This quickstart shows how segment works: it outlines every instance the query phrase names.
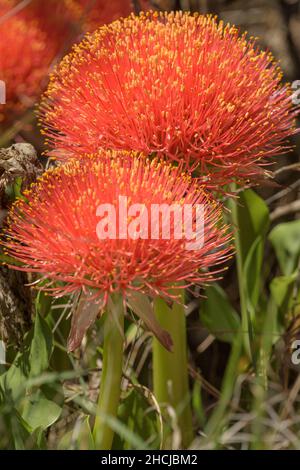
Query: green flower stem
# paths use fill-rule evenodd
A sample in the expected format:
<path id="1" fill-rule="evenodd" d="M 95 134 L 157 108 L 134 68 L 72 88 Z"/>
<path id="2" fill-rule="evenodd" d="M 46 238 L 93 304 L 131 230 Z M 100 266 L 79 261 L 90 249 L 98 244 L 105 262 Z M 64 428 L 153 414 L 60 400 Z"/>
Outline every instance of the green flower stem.
<path id="1" fill-rule="evenodd" d="M 154 393 L 157 400 L 161 407 L 165 424 L 164 427 L 163 446 L 165 449 L 170 448 L 171 442 L 171 430 L 168 424 L 171 418 L 166 408 L 169 404 L 175 411 L 178 425 L 181 432 L 182 442 L 183 448 L 187 448 L 193 440 L 192 415 L 190 401 L 188 378 L 187 339 L 186 338 L 186 322 L 183 304 L 184 295 L 181 293 L 181 300 L 182 304 L 174 303 L 171 310 L 162 299 L 157 298 L 154 305 L 156 317 L 162 327 L 171 335 L 173 343 L 173 348 L 172 352 L 168 352 L 155 337 L 153 340 L 153 371 Z"/>
<path id="2" fill-rule="evenodd" d="M 113 442 L 114 432 L 107 422 L 106 417 L 116 418 L 120 398 L 122 374 L 123 357 L 124 329 L 124 310 L 122 297 L 115 297 L 113 306 L 107 310 L 104 329 L 103 367 L 102 371 L 100 391 L 93 434 L 94 439 L 95 449 L 100 450 L 110 450 Z"/>

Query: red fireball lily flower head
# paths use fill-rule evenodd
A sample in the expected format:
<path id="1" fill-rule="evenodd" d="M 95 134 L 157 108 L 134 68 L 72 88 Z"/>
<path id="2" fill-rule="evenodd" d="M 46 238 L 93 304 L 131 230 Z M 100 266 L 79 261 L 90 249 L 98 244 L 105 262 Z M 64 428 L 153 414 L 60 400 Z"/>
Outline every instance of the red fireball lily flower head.
<path id="1" fill-rule="evenodd" d="M 0 122 L 7 118 L 11 112 L 15 112 L 22 111 L 31 106 L 42 91 L 43 83 L 49 71 L 49 68 L 59 49 L 60 45 L 59 39 L 55 33 L 49 37 L 39 21 L 32 15 L 28 16 L 26 8 L 20 11 L 14 10 L 16 2 L 11 0 L 0 0 L 0 79 L 3 86 L 5 86 L 5 103 L 0 104 Z"/>
<path id="2" fill-rule="evenodd" d="M 133 5 L 131 0 L 109 0 L 111 1 L 103 0 L 65 0 L 66 5 L 69 9 L 73 16 L 73 22 L 82 22 L 82 29 L 86 31 L 93 31 L 97 28 L 103 25 L 119 19 L 119 18 L 128 16 L 133 11 Z"/>
<path id="3" fill-rule="evenodd" d="M 158 295 L 175 300 L 170 290 L 187 288 L 193 284 L 204 284 L 216 278 L 222 270 L 221 264 L 228 258 L 230 251 L 230 233 L 221 221 L 222 211 L 219 205 L 191 178 L 172 165 L 133 154 L 100 151 L 97 155 L 72 160 L 64 165 L 48 171 L 25 193 L 26 199 L 20 199 L 14 205 L 9 215 L 5 236 L 2 241 L 7 254 L 18 262 L 16 269 L 40 274 L 41 288 L 57 296 L 74 293 L 82 293 L 86 296 L 92 295 L 99 303 L 96 313 L 109 301 L 111 295 L 119 293 L 125 298 L 131 295 L 143 293 L 153 297 Z M 203 244 L 191 250 L 186 247 L 187 238 L 185 228 L 182 238 L 176 238 L 174 229 L 167 238 L 162 235 L 162 223 L 157 236 L 144 236 L 107 238 L 98 236 L 97 227 L 100 220 L 97 208 L 103 204 L 110 204 L 117 208 L 119 196 L 126 196 L 129 204 L 142 204 L 149 215 L 153 204 L 190 204 L 194 209 L 198 204 L 203 206 Z M 80 318 L 82 331 L 77 334 L 76 346 L 85 332 Z M 132 222 L 136 217 L 128 210 L 127 221 Z M 151 219 L 145 223 L 150 234 Z M 86 316 L 85 322 L 89 322 L 90 317 Z"/>
<path id="4" fill-rule="evenodd" d="M 28 5 L 18 8 L 19 0 L 0 0 L 0 75 L 1 85 L 5 84 L 6 90 L 6 104 L 0 104 L 0 122 L 4 120 L 10 112 L 22 111 L 32 105 L 41 92 L 51 64 L 63 52 L 69 49 L 74 40 L 79 38 L 83 31 L 91 31 L 122 16 L 128 16 L 133 8 L 130 0 L 74 0 L 32 0 Z M 4 93 L 2 89 L 1 98 Z"/>
<path id="5" fill-rule="evenodd" d="M 73 25 L 73 16 L 71 8 L 69 8 L 69 2 L 72 0 L 49 0 L 45 1 L 41 0 L 33 0 L 22 10 L 22 14 L 29 19 L 34 19 L 42 30 L 47 34 L 47 38 L 56 42 L 62 52 L 65 46 L 70 44 L 64 44 L 71 41 L 74 42 L 80 28 L 76 31 L 75 25 Z"/>
<path id="6" fill-rule="evenodd" d="M 25 12 L 29 15 L 34 15 L 44 27 L 50 35 L 59 33 L 64 36 L 70 35 L 70 26 L 73 25 L 73 33 L 77 32 L 78 34 L 83 31 L 92 31 L 105 24 L 113 21 L 123 16 L 127 16 L 132 12 L 133 8 L 131 0 L 47 0 L 47 2 L 40 0 L 32 0 Z"/>
<path id="7" fill-rule="evenodd" d="M 149 12 L 118 21 L 106 26 L 87 36 L 62 62 L 53 75 L 42 105 L 41 114 L 45 133 L 53 150 L 51 154 L 60 159 L 75 157 L 83 152 L 94 153 L 98 148 L 134 150 L 165 157 L 172 161 L 183 163 L 190 171 L 195 170 L 208 186 L 227 184 L 233 180 L 244 180 L 262 173 L 262 160 L 279 153 L 284 149 L 284 140 L 295 132 L 295 117 L 298 111 L 293 106 L 289 87 L 281 84 L 282 74 L 270 53 L 259 50 L 253 38 L 248 39 L 235 28 L 217 21 L 214 17 L 179 12 L 165 13 Z"/>

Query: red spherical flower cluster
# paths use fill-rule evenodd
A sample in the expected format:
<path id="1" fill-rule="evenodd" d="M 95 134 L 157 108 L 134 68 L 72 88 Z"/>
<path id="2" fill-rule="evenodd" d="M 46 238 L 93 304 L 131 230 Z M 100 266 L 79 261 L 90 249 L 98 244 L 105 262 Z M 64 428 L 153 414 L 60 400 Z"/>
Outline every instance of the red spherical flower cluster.
<path id="1" fill-rule="evenodd" d="M 263 159 L 279 153 L 285 148 L 284 140 L 294 132 L 296 111 L 293 107 L 289 88 L 281 83 L 281 72 L 270 53 L 260 51 L 254 39 L 239 34 L 237 29 L 224 24 L 209 16 L 192 15 L 187 13 L 152 13 L 130 17 L 101 28 L 89 36 L 65 58 L 52 76 L 50 85 L 43 101 L 41 114 L 45 133 L 53 149 L 51 154 L 57 158 L 64 159 L 77 156 L 83 152 L 91 153 L 100 148 L 133 150 L 165 157 L 194 171 L 210 186 L 218 184 L 227 184 L 232 180 L 243 180 L 261 173 Z"/>
<path id="2" fill-rule="evenodd" d="M 0 105 L 0 123 L 11 111 L 16 112 L 32 105 L 41 92 L 51 64 L 60 54 L 68 50 L 73 42 L 79 38 L 83 31 L 93 30 L 122 16 L 127 16 L 132 10 L 132 4 L 130 0 L 113 0 L 109 2 L 102 0 L 49 0 L 45 1 L 39 0 L 32 0 L 29 4 L 19 8 L 19 0 L 0 0 L 0 78 L 6 85 L 6 105 Z M 10 49 L 8 54 L 8 44 Z"/>
<path id="3" fill-rule="evenodd" d="M 47 38 L 55 41 L 60 51 L 64 51 L 65 42 L 69 41 L 73 43 L 81 31 L 80 26 L 75 27 L 73 23 L 74 19 L 71 8 L 69 8 L 69 3 L 71 0 L 32 0 L 22 11 L 23 16 L 30 20 L 35 20 L 40 28 L 47 34 Z"/>
<path id="4" fill-rule="evenodd" d="M 50 40 L 45 31 L 41 28 L 37 19 L 33 17 L 29 18 L 25 13 L 25 9 L 20 11 L 13 11 L 14 2 L 9 0 L 0 0 L 0 80 L 5 84 L 6 92 L 6 103 L 0 105 L 0 121 L 2 121 L 12 112 L 18 112 L 32 105 L 42 90 L 43 82 L 49 70 L 50 65 L 58 51 L 59 45 L 58 39 Z"/>
<path id="5" fill-rule="evenodd" d="M 228 256 L 228 242 L 230 238 L 226 226 L 221 224 L 222 212 L 218 204 L 186 174 L 182 174 L 179 169 L 155 159 L 151 161 L 142 156 L 133 154 L 102 151 L 98 154 L 69 162 L 57 168 L 48 170 L 25 194 L 26 198 L 17 201 L 9 214 L 6 237 L 3 241 L 7 254 L 23 264 L 15 268 L 31 272 L 41 273 L 43 282 L 40 287 L 58 295 L 91 290 L 106 304 L 108 297 L 117 291 L 125 296 L 129 291 L 140 291 L 153 295 L 171 296 L 170 289 L 187 287 L 195 283 L 204 283 L 213 279 L 220 270 L 220 265 Z M 188 238 L 184 229 L 182 238 L 177 238 L 172 227 L 167 237 L 163 235 L 163 224 L 159 225 L 158 234 L 154 239 L 150 234 L 151 217 L 146 223 L 149 232 L 147 236 L 140 235 L 140 228 L 136 228 L 135 236 L 98 237 L 97 227 L 100 219 L 97 209 L 101 204 L 110 204 L 119 211 L 119 196 L 127 196 L 128 205 L 141 204 L 150 215 L 151 204 L 190 204 L 194 209 L 198 203 L 203 206 L 204 234 L 204 243 L 191 250 L 186 245 Z M 139 217 L 128 210 L 126 220 L 129 224 Z M 171 216 L 171 226 L 177 226 Z M 193 212 L 193 227 L 195 223 L 195 213 Z"/>
<path id="6" fill-rule="evenodd" d="M 119 19 L 119 18 L 128 16 L 133 11 L 133 5 L 131 0 L 109 0 L 111 1 L 103 0 L 65 0 L 66 5 L 72 15 L 74 23 L 75 22 L 81 23 L 81 26 L 84 31 L 93 31 L 97 28 L 103 25 Z"/>
<path id="7" fill-rule="evenodd" d="M 58 34 L 64 39 L 71 35 L 75 39 L 84 31 L 92 31 L 105 24 L 113 21 L 123 16 L 127 16 L 132 12 L 133 8 L 131 0 L 47 0 L 47 2 L 40 0 L 32 0 L 24 12 L 29 16 L 35 16 L 49 35 Z"/>

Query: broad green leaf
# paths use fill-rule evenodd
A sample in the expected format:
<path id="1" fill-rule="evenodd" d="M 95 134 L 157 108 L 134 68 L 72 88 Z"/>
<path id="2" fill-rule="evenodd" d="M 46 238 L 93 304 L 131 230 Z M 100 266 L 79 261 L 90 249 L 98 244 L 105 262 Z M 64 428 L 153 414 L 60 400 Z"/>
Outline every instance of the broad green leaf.
<path id="1" fill-rule="evenodd" d="M 53 345 L 52 344 L 52 333 L 48 325 L 44 319 L 38 314 L 37 314 L 35 319 L 33 339 L 31 344 L 29 356 L 30 372 L 30 376 L 35 376 L 46 370 L 48 367 Z"/>
<path id="2" fill-rule="evenodd" d="M 275 277 L 271 282 L 270 287 L 271 295 L 274 300 L 276 305 L 283 314 L 287 312 L 284 311 L 287 310 L 292 299 L 292 296 L 294 284 L 297 278 L 297 272 L 296 272 L 289 276 L 283 276 Z"/>
<path id="3" fill-rule="evenodd" d="M 291 222 L 283 223 L 276 226 L 270 233 L 269 238 L 275 251 L 282 273 L 286 276 L 291 275 L 297 267 L 299 262 L 300 254 L 300 220 L 296 220 Z"/>
<path id="4" fill-rule="evenodd" d="M 26 402 L 23 410 L 22 417 L 34 430 L 40 428 L 45 429 L 55 423 L 60 416 L 62 411 L 63 397 L 62 390 L 58 391 L 56 386 L 55 388 L 48 385 L 43 385 L 42 387 L 27 393 Z"/>
<path id="5" fill-rule="evenodd" d="M 21 177 L 17 177 L 12 185 L 10 185 L 6 186 L 5 191 L 6 194 L 8 198 L 12 201 L 16 200 L 17 198 L 22 199 L 27 202 L 27 198 L 22 194 L 22 179 Z"/>
<path id="6" fill-rule="evenodd" d="M 264 251 L 264 239 L 262 236 L 258 236 L 251 246 L 245 259 L 243 269 L 243 273 L 247 297 L 248 309 L 250 312 L 252 318 L 259 299 L 260 294 L 261 282 L 261 273 Z"/>
<path id="7" fill-rule="evenodd" d="M 34 328 L 27 335 L 21 350 L 16 356 L 13 363 L 7 371 L 7 372 L 1 375 L 0 380 L 0 388 L 3 392 L 7 400 L 10 400 L 12 403 L 17 402 L 21 399 L 27 387 L 27 381 L 29 377 L 37 376 L 43 372 L 48 368 L 50 358 L 52 350 L 52 333 L 44 319 L 37 314 L 35 320 Z"/>
<path id="8" fill-rule="evenodd" d="M 46 443 L 45 436 L 42 429 L 40 428 L 33 431 L 26 421 L 20 416 L 16 410 L 13 410 L 10 417 L 10 423 L 9 425 L 12 437 L 12 441 L 15 449 L 18 450 L 37 450 L 46 449 Z"/>
<path id="9" fill-rule="evenodd" d="M 17 406 L 19 401 L 25 393 L 26 387 L 26 381 L 29 376 L 30 372 L 29 355 L 30 345 L 32 340 L 33 334 L 33 330 L 31 330 L 26 336 L 20 352 L 18 352 L 11 366 L 5 373 L 1 375 L 0 380 L 0 389 L 6 402 L 11 404 L 11 406 Z"/>
<path id="10" fill-rule="evenodd" d="M 9 422 L 11 434 L 14 445 L 15 450 L 25 450 L 31 447 L 30 442 L 30 438 L 32 431 L 30 427 L 23 419 L 15 409 L 12 409 L 10 417 L 10 422 Z"/>
<path id="11" fill-rule="evenodd" d="M 27 377 L 24 372 L 22 365 L 16 362 L 12 364 L 8 371 L 0 377 L 0 384 L 1 398 L 0 402 L 2 401 L 12 406 L 17 405 L 22 396 L 23 392 L 25 394 Z"/>
<path id="12" fill-rule="evenodd" d="M 8 418 L 9 426 L 8 424 L 9 439 L 15 449 L 38 449 L 46 446 L 42 430 L 54 423 L 59 417 L 62 410 L 61 406 L 63 398 L 63 393 L 57 394 L 57 388 L 53 392 L 53 384 L 42 385 L 38 388 L 32 386 L 31 382 L 41 376 L 48 368 L 52 350 L 52 332 L 44 319 L 38 314 L 36 314 L 34 326 L 32 330 L 26 335 L 22 349 L 16 356 L 13 363 L 10 367 L 0 378 L 0 396 L 1 412 L 5 413 Z M 57 399 L 59 395 L 61 402 Z"/>
<path id="13" fill-rule="evenodd" d="M 233 226 L 235 241 L 237 266 L 241 309 L 242 329 L 244 333 L 243 339 L 244 345 L 248 355 L 254 360 L 255 352 L 253 349 L 254 341 L 253 342 L 256 318 L 257 304 L 262 285 L 262 277 L 261 272 L 263 265 L 263 258 L 265 238 L 269 227 L 269 210 L 264 200 L 251 190 L 246 190 L 242 192 L 237 200 L 230 199 L 229 204 Z"/>
<path id="14" fill-rule="evenodd" d="M 237 212 L 239 236 L 240 240 L 240 246 L 244 263 L 253 244 L 257 242 L 257 238 L 265 236 L 269 227 L 269 210 L 264 200 L 252 190 L 249 189 L 242 192 L 239 197 L 237 204 L 238 204 Z"/>
<path id="15" fill-rule="evenodd" d="M 237 228 L 239 240 L 239 247 L 241 255 L 243 277 L 248 306 L 252 318 L 259 298 L 261 286 L 261 271 L 263 263 L 264 247 L 265 237 L 269 227 L 269 211 L 267 206 L 263 199 L 251 190 L 247 190 L 241 193 L 238 203 L 237 216 L 238 227 Z"/>
<path id="16" fill-rule="evenodd" d="M 22 194 L 22 179 L 21 177 L 17 177 L 15 180 L 13 185 L 14 199 L 18 198 L 22 198 L 22 199 L 26 200 Z"/>
<path id="17" fill-rule="evenodd" d="M 200 317 L 203 324 L 214 336 L 223 341 L 231 343 L 233 340 L 240 327 L 240 317 L 231 305 L 227 296 L 223 289 L 219 285 L 215 284 L 206 289 L 205 294 L 206 298 L 202 302 L 200 310 Z"/>
<path id="18" fill-rule="evenodd" d="M 55 302 L 55 299 L 43 291 L 38 291 L 35 301 L 35 311 L 44 318 L 47 316 L 51 309 L 52 304 Z"/>

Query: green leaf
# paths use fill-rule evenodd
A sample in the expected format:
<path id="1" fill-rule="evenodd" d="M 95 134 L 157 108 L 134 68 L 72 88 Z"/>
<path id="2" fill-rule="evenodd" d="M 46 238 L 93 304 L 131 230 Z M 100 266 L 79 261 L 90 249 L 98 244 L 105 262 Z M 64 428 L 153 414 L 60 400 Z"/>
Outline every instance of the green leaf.
<path id="1" fill-rule="evenodd" d="M 261 272 L 263 261 L 265 237 L 269 228 L 270 221 L 269 218 L 269 211 L 265 201 L 252 190 L 247 190 L 241 193 L 238 203 L 237 214 L 239 244 L 241 255 L 243 277 L 245 286 L 248 306 L 253 316 L 259 297 L 262 277 Z"/>
<path id="2" fill-rule="evenodd" d="M 35 450 L 46 449 L 46 443 L 45 436 L 42 429 L 40 428 L 33 431 L 23 418 L 19 414 L 16 410 L 12 410 L 10 415 L 9 426 L 11 432 L 14 449 L 19 450 Z"/>
<path id="3" fill-rule="evenodd" d="M 14 198 L 23 198 L 22 191 L 22 179 L 21 177 L 17 177 L 14 182 L 13 186 Z M 26 200 L 25 197 L 24 199 Z"/>
<path id="4" fill-rule="evenodd" d="M 206 297 L 202 303 L 200 310 L 200 317 L 203 324 L 214 336 L 223 341 L 231 343 L 240 327 L 240 317 L 231 305 L 227 296 L 223 289 L 219 285 L 215 284 L 206 289 L 205 294 Z"/>
<path id="5" fill-rule="evenodd" d="M 30 367 L 28 359 L 29 355 L 30 344 L 33 336 L 33 331 L 31 330 L 26 336 L 20 352 L 18 352 L 11 366 L 5 373 L 1 375 L 0 380 L 0 389 L 2 392 L 4 401 L 11 406 L 18 406 L 18 403 L 25 393 L 26 387 L 26 382 L 30 372 Z"/>
<path id="6" fill-rule="evenodd" d="M 48 368 L 52 350 L 52 333 L 44 319 L 37 314 L 35 319 L 35 323 L 33 328 L 26 337 L 21 351 L 16 356 L 13 363 L 6 373 L 2 374 L 0 378 L 0 388 L 6 396 L 6 400 L 9 400 L 14 403 L 21 399 L 27 387 L 26 383 L 29 377 L 34 377 L 39 375 Z"/>
<path id="7" fill-rule="evenodd" d="M 276 305 L 283 314 L 287 312 L 284 312 L 288 309 L 291 299 L 292 301 L 292 296 L 294 284 L 297 279 L 297 272 L 296 272 L 289 276 L 282 276 L 276 277 L 271 281 L 270 286 L 271 295 L 274 300 Z"/>
<path id="8" fill-rule="evenodd" d="M 29 385 L 27 385 L 29 378 L 37 376 L 44 372 L 48 367 L 52 349 L 52 333 L 47 324 L 39 315 L 36 315 L 34 327 L 26 336 L 21 350 L 16 356 L 13 363 L 10 367 L 0 378 L 0 389 L 4 401 L 11 406 L 21 409 L 27 397 L 26 391 Z"/>
<path id="9" fill-rule="evenodd" d="M 294 221 L 277 225 L 271 232 L 269 236 L 269 239 L 274 249 L 282 272 L 285 276 L 289 276 L 294 272 L 298 265 L 300 256 L 300 220 Z"/>
<path id="10" fill-rule="evenodd" d="M 36 431 L 35 429 L 31 435 L 31 437 L 36 443 L 36 448 L 39 450 L 47 450 L 47 443 L 44 431 L 42 428 L 37 428 Z"/>
<path id="11" fill-rule="evenodd" d="M 44 319 L 37 314 L 35 318 L 35 323 L 33 329 L 26 335 L 22 349 L 16 356 L 13 363 L 10 367 L 0 378 L 0 397 L 1 411 L 7 415 L 10 424 L 8 430 L 10 433 L 10 439 L 16 449 L 37 449 L 43 447 L 45 443 L 42 430 L 54 423 L 59 418 L 62 409 L 61 404 L 63 400 L 63 394 L 60 386 L 56 385 L 55 390 L 51 384 L 33 387 L 32 380 L 41 376 L 48 368 L 52 350 L 52 333 Z M 57 387 L 60 387 L 60 392 L 57 391 Z"/>
<path id="12" fill-rule="evenodd" d="M 32 431 L 28 425 L 14 408 L 11 412 L 10 421 L 10 425 L 12 438 L 14 445 L 15 450 L 24 450 L 28 449 L 30 440 L 30 436 Z"/>
<path id="13" fill-rule="evenodd" d="M 14 363 L 5 374 L 2 375 L 0 379 L 1 401 L 5 402 L 8 405 L 14 406 L 20 399 L 23 393 L 25 393 L 25 384 L 27 378 L 21 366 L 18 366 Z"/>
<path id="14" fill-rule="evenodd" d="M 5 192 L 7 196 L 11 200 L 13 201 L 17 199 L 18 198 L 27 201 L 27 199 L 22 193 L 22 179 L 21 177 L 17 177 L 12 185 L 8 185 L 5 189 Z"/>
<path id="15" fill-rule="evenodd" d="M 251 246 L 246 257 L 243 268 L 243 275 L 247 297 L 247 306 L 252 318 L 255 313 L 255 309 L 257 305 L 260 296 L 261 282 L 261 273 L 264 251 L 264 239 L 262 236 L 258 236 Z"/>
<path id="16" fill-rule="evenodd" d="M 37 294 L 35 301 L 35 311 L 39 314 L 44 318 L 50 313 L 52 305 L 53 304 L 55 303 L 55 299 L 43 291 L 39 291 Z"/>
<path id="17" fill-rule="evenodd" d="M 52 333 L 48 325 L 44 319 L 38 314 L 37 314 L 35 319 L 33 340 L 31 344 L 29 356 L 30 372 L 30 376 L 37 376 L 48 368 L 53 346 L 52 341 Z"/>
<path id="18" fill-rule="evenodd" d="M 34 430 L 39 428 L 45 429 L 55 423 L 60 416 L 62 411 L 63 397 L 62 390 L 58 391 L 57 387 L 52 387 L 49 385 L 43 385 L 38 389 L 33 391 L 27 395 L 25 405 L 23 410 L 22 417 Z"/>
<path id="19" fill-rule="evenodd" d="M 257 238 L 265 236 L 269 227 L 269 210 L 264 200 L 253 191 L 249 189 L 242 192 L 239 197 L 237 210 L 238 226 L 241 250 L 244 263 L 253 244 L 256 242 Z"/>

